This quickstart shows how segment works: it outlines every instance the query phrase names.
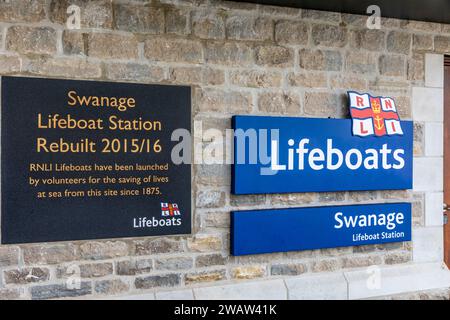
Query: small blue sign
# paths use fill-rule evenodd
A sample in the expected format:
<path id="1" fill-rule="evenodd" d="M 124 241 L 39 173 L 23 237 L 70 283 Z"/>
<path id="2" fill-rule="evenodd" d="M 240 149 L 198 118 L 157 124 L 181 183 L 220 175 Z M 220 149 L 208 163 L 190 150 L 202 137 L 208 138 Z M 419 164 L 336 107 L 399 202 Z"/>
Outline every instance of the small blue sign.
<path id="1" fill-rule="evenodd" d="M 401 121 L 403 135 L 391 136 L 375 136 L 361 137 L 352 135 L 352 121 L 348 119 L 329 119 L 255 116 L 234 116 L 232 121 L 235 132 L 234 143 L 234 162 L 232 172 L 232 194 L 286 193 L 293 192 L 313 192 L 371 190 L 412 189 L 413 132 L 413 121 Z"/>
<path id="2" fill-rule="evenodd" d="M 244 211 L 231 212 L 231 254 L 236 256 L 243 255 L 316 249 L 407 241 L 411 241 L 411 203 L 390 203 L 388 204 L 353 205 L 264 210 Z"/>

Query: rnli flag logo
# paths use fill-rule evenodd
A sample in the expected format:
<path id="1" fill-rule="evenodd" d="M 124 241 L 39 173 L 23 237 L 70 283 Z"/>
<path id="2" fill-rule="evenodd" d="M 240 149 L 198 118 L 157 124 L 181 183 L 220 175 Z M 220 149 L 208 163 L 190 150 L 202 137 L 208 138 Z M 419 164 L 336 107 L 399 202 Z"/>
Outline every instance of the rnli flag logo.
<path id="1" fill-rule="evenodd" d="M 175 203 L 161 203 L 161 214 L 163 217 L 168 216 L 178 216 L 181 214 L 179 210 L 178 205 Z"/>
<path id="2" fill-rule="evenodd" d="M 393 99 L 388 97 L 374 97 L 366 93 L 362 94 L 355 92 L 348 92 L 350 108 L 350 112 L 352 119 L 352 129 L 353 135 L 364 137 L 368 136 L 403 135 L 399 116 L 397 112 L 397 108 Z"/>

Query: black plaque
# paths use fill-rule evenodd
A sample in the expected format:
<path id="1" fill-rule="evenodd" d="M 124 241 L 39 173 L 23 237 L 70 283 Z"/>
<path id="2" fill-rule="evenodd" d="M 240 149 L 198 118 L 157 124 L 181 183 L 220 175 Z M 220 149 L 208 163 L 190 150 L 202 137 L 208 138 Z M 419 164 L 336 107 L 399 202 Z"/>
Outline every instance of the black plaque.
<path id="1" fill-rule="evenodd" d="M 1 77 L 1 201 L 1 242 L 5 244 L 73 240 L 179 234 L 191 233 L 191 167 L 189 163 L 174 164 L 171 159 L 172 148 L 181 142 L 170 139 L 174 130 L 181 129 L 190 133 L 191 123 L 191 87 L 30 78 L 16 77 Z"/>

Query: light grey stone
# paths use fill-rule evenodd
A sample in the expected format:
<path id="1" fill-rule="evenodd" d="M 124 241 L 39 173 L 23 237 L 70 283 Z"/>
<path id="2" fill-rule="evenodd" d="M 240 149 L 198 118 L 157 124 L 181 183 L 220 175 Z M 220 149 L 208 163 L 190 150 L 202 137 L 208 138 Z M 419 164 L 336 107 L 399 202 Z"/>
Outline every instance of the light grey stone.
<path id="1" fill-rule="evenodd" d="M 304 275 L 299 277 L 291 278 L 285 280 L 286 286 L 288 290 L 290 300 L 309 300 L 313 299 L 334 300 L 347 299 L 347 283 L 342 273 L 325 273 L 318 275 Z"/>
<path id="2" fill-rule="evenodd" d="M 425 56 L 425 86 L 430 87 L 443 88 L 444 80 L 444 55 L 440 54 L 436 54 L 427 53 Z"/>
<path id="3" fill-rule="evenodd" d="M 443 90 L 438 88 L 412 87 L 412 99 L 413 121 L 432 121 L 443 122 Z"/>
<path id="4" fill-rule="evenodd" d="M 197 288 L 192 289 L 197 300 L 237 300 L 243 299 L 250 300 L 283 300 L 287 299 L 287 295 L 286 288 L 282 280 L 264 280 L 266 281 L 239 283 L 220 286 Z"/>

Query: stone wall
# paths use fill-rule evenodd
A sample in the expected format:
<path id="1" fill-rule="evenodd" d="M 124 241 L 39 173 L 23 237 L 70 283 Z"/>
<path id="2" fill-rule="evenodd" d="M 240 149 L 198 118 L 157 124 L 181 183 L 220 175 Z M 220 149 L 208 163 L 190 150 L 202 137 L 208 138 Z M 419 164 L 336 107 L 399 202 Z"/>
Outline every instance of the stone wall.
<path id="1" fill-rule="evenodd" d="M 401 119 L 415 119 L 415 183 L 414 190 L 402 191 L 316 193 L 236 196 L 230 194 L 230 166 L 198 164 L 193 166 L 193 234 L 188 236 L 157 237 L 0 246 L 0 299 L 73 297 L 94 298 L 115 295 L 131 295 L 231 283 L 245 283 L 250 279 L 283 279 L 302 274 L 343 271 L 375 265 L 391 265 L 441 261 L 442 229 L 439 217 L 442 200 L 442 117 L 442 82 L 435 81 L 436 73 L 430 73 L 426 82 L 425 60 L 436 64 L 450 48 L 450 29 L 449 25 L 382 18 L 381 30 L 367 30 L 365 16 L 208 0 L 97 1 L 69 0 L 0 1 L 0 75 L 13 75 L 123 82 L 193 85 L 193 117 L 196 122 L 196 138 L 201 139 L 200 130 L 229 128 L 231 114 L 279 115 L 342 118 L 348 116 L 346 90 L 353 90 L 394 97 L 400 109 Z M 393 202 L 405 201 L 413 203 L 414 242 L 235 257 L 229 255 L 229 211 L 237 209 L 277 208 L 320 205 Z M 81 30 L 66 29 L 66 9 L 71 3 L 81 6 Z M 80 267 L 82 282 L 79 289 L 69 290 L 66 285 L 75 264 Z M 200 145 L 208 143 L 207 138 L 197 141 Z"/>

